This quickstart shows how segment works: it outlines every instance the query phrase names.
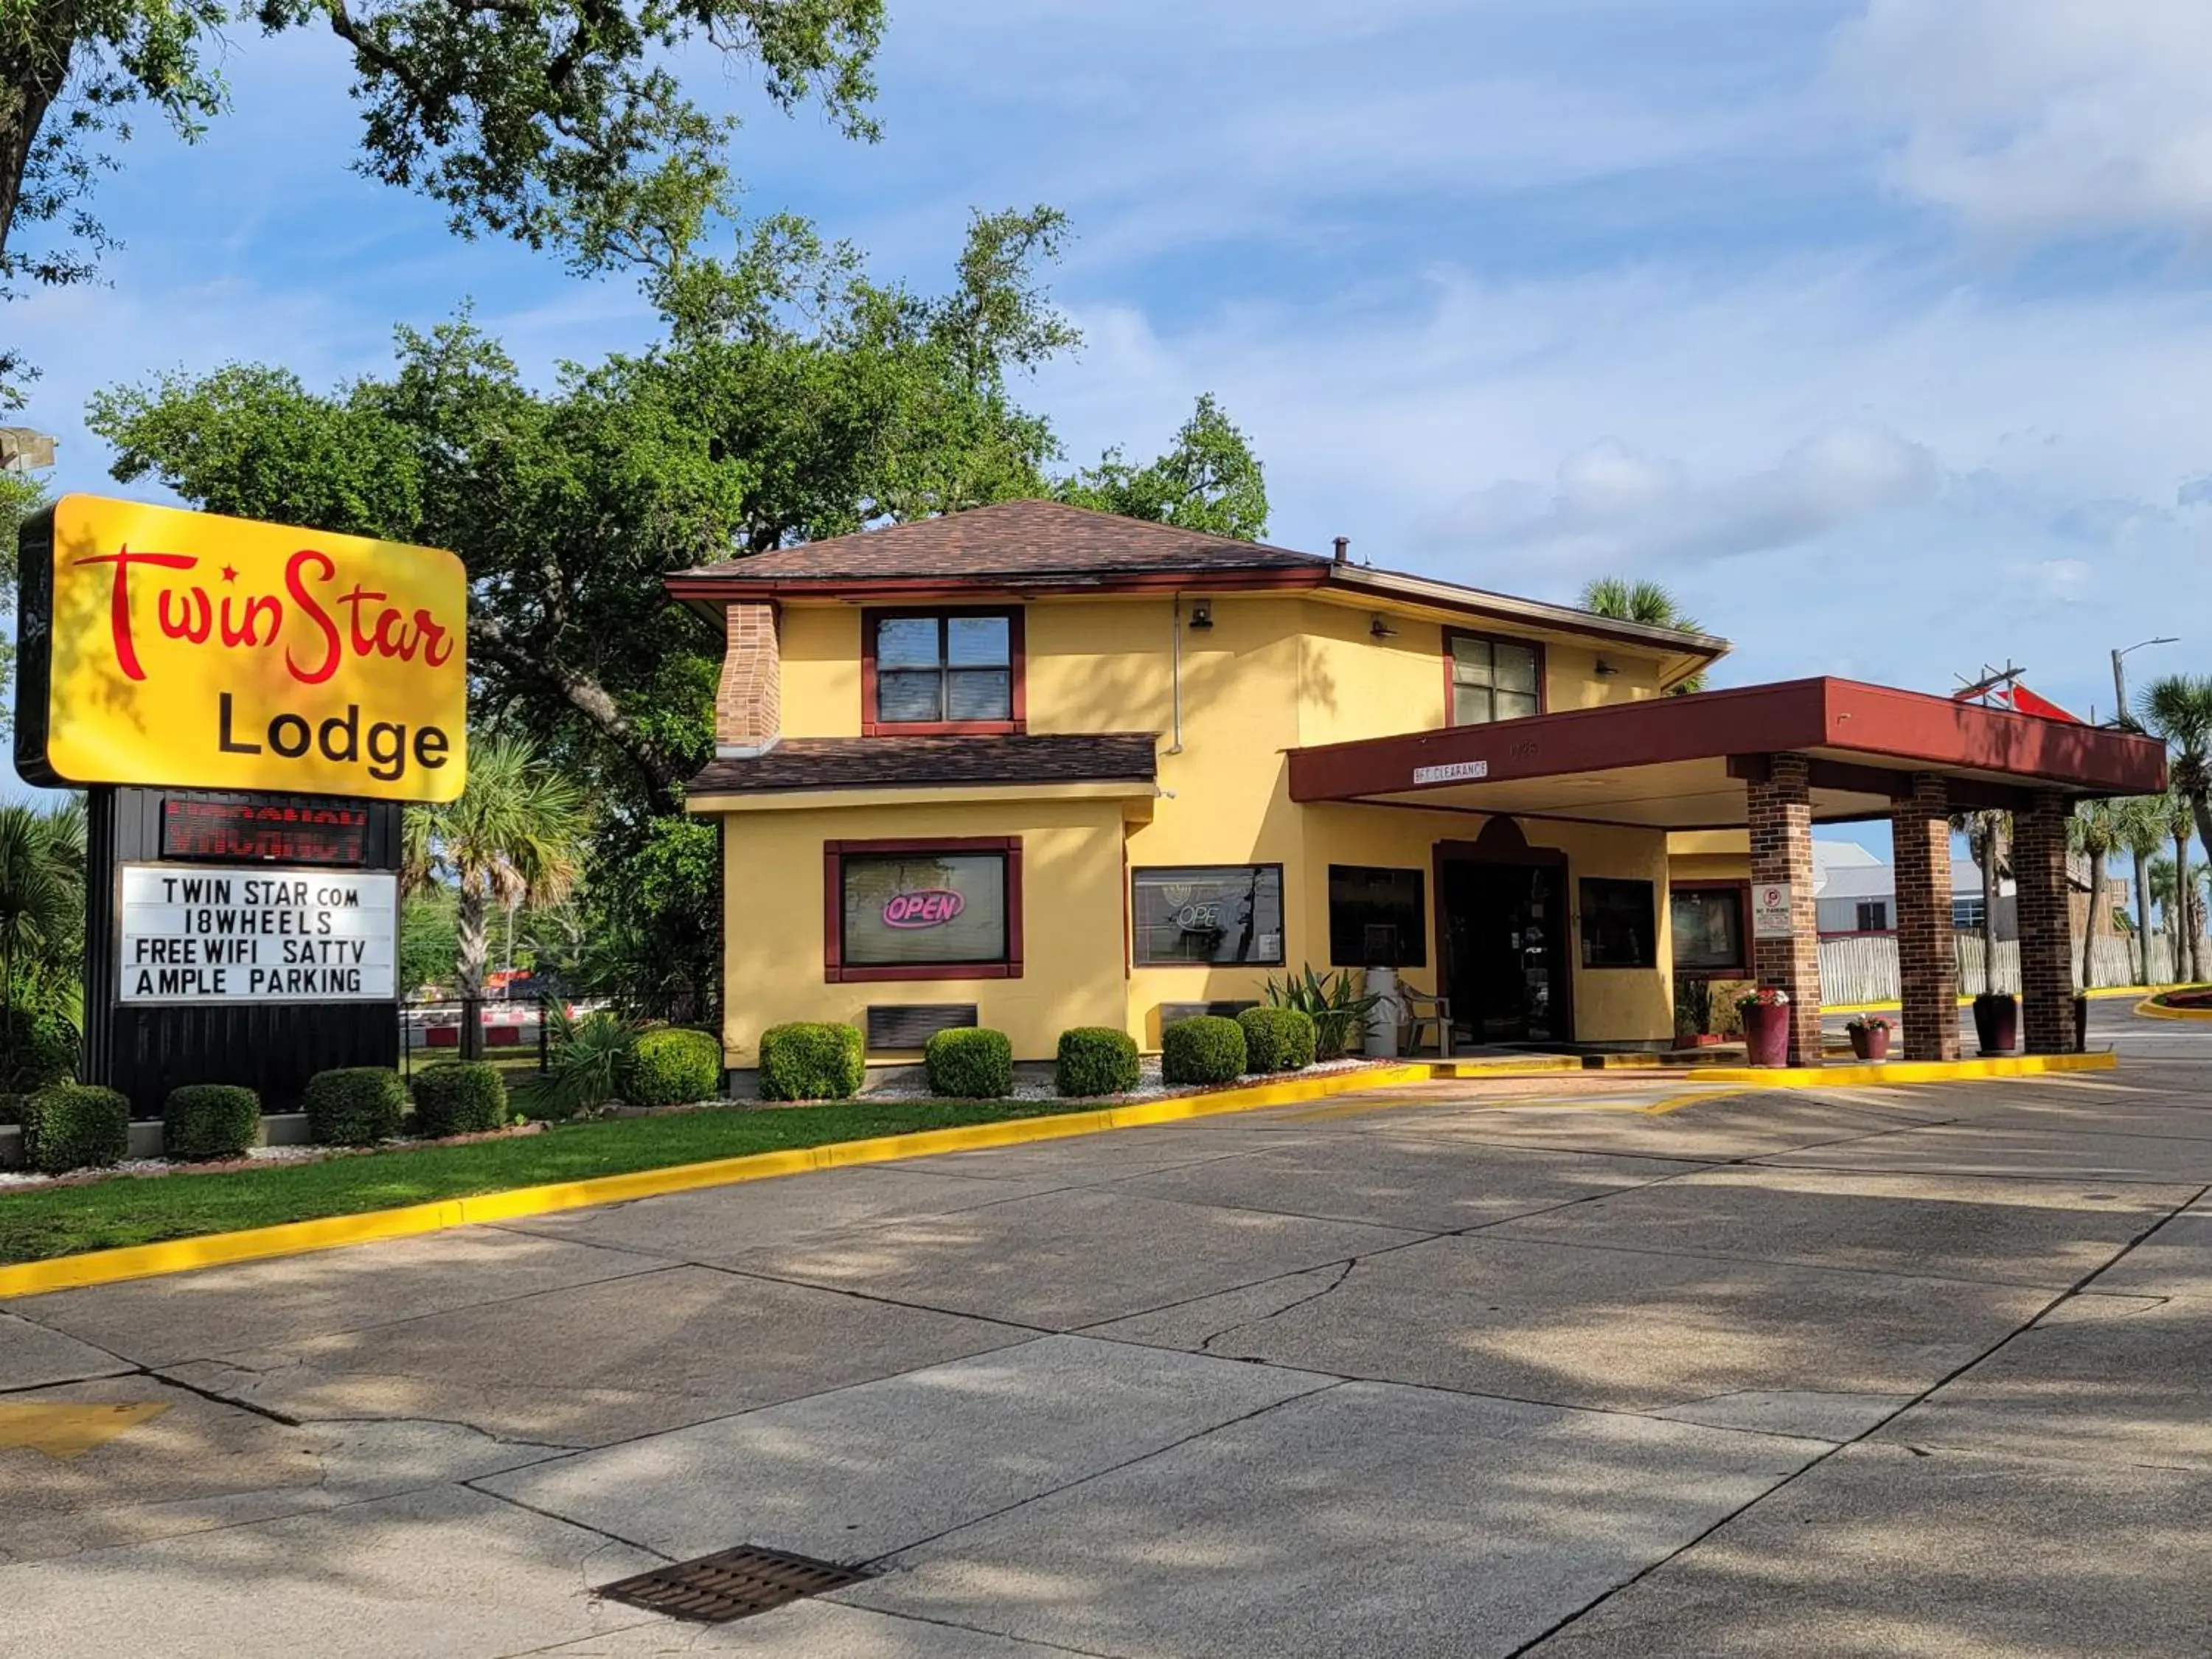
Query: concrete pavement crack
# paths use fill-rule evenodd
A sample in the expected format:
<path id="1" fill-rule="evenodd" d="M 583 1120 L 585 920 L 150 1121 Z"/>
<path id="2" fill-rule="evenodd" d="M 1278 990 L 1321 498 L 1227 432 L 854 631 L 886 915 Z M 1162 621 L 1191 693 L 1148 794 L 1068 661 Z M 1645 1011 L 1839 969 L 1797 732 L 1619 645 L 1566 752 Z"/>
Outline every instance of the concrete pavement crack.
<path id="1" fill-rule="evenodd" d="M 1303 1296 L 1264 1316 L 1234 1322 L 1208 1334 L 1199 1344 L 1197 1352 L 1211 1354 L 1214 1342 L 1237 1331 L 1257 1327 L 1328 1296 L 1345 1284 L 1362 1259 L 1355 1255 L 1342 1262 L 1334 1276 L 1320 1288 Z"/>
<path id="2" fill-rule="evenodd" d="M 479 1486 L 478 1481 L 493 1478 L 492 1472 L 453 1484 L 482 1497 L 514 1507 L 559 1524 L 593 1534 L 609 1542 L 635 1551 L 664 1563 L 672 1563 L 678 1559 L 662 1551 L 568 1516 L 534 1505 L 510 1495 Z"/>
<path id="3" fill-rule="evenodd" d="M 2154 1218 L 2108 1259 L 2081 1276 L 2008 1332 L 1848 1440 L 1839 1442 L 1710 1524 L 1677 1548 L 1651 1562 L 1559 1620 L 1502 1658 L 1521 1659 L 1626 1590 L 1692 1551 L 1736 1519 L 1850 1447 L 1860 1444 L 1900 1416 L 1924 1402 L 1978 1365 L 1989 1360 L 2063 1303 L 2081 1293 L 2089 1284 L 2124 1260 L 2161 1227 L 2202 1200 L 2212 1186 L 2204 1186 L 2187 1200 Z"/>

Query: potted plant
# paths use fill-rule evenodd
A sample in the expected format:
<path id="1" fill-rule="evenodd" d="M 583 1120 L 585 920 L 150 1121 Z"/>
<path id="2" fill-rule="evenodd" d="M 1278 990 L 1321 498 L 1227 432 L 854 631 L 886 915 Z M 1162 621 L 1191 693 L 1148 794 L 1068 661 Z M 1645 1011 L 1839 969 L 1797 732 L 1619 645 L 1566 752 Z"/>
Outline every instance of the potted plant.
<path id="1" fill-rule="evenodd" d="M 1848 1020 L 1846 1028 L 1855 1057 L 1862 1060 L 1880 1060 L 1887 1058 L 1892 1029 L 1889 1020 L 1880 1017 L 1861 1015 Z"/>
<path id="2" fill-rule="evenodd" d="M 1787 1064 L 1790 1023 L 1790 1000 L 1789 994 L 1779 987 L 1762 986 L 1739 1000 L 1736 1006 L 1742 1021 L 1750 1065 L 1759 1066 L 1782 1066 Z"/>
<path id="3" fill-rule="evenodd" d="M 1711 980 L 1678 977 L 1675 983 L 1675 1048 L 1681 1048 L 1711 1045 L 1721 1040 L 1711 1029 L 1712 997 Z"/>
<path id="4" fill-rule="evenodd" d="M 1973 1015 L 1979 1050 L 1984 1055 L 2009 1053 L 2016 1047 L 2018 1029 L 2018 1001 L 2012 994 L 1986 992 L 1977 995 L 1973 1002 Z"/>

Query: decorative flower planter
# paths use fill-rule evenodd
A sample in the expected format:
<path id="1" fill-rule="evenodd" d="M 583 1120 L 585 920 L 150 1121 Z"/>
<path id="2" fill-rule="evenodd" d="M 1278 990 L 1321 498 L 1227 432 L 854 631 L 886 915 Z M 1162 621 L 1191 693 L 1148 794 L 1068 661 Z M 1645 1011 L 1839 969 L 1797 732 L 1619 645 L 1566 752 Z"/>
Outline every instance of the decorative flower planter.
<path id="1" fill-rule="evenodd" d="M 1984 994 L 1974 998 L 1973 1014 L 1979 1051 L 1984 1055 L 2007 1054 L 2015 1050 L 2018 1040 L 2018 999 L 2008 994 Z"/>
<path id="2" fill-rule="evenodd" d="M 1890 1029 L 1886 1024 L 1848 1028 L 1848 1034 L 1855 1058 L 1863 1060 L 1881 1060 L 1887 1058 L 1891 1037 Z"/>
<path id="3" fill-rule="evenodd" d="M 1750 1065 L 1756 1066 L 1779 1067 L 1787 1065 L 1791 1011 L 1788 1005 L 1752 1005 L 1741 1009 Z"/>

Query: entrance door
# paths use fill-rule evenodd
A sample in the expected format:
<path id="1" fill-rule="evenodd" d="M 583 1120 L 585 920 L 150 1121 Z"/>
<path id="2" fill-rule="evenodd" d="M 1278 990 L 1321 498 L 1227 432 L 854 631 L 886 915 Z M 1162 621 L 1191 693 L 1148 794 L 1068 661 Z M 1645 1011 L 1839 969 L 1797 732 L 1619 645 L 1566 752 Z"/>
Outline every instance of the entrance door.
<path id="1" fill-rule="evenodd" d="M 1457 1030 L 1475 1043 L 1559 1042 L 1569 1039 L 1571 1030 L 1565 959 L 1565 868 L 1560 865 L 1480 862 L 1451 860 L 1443 865 L 1440 896 L 1446 954 L 1445 988 Z"/>

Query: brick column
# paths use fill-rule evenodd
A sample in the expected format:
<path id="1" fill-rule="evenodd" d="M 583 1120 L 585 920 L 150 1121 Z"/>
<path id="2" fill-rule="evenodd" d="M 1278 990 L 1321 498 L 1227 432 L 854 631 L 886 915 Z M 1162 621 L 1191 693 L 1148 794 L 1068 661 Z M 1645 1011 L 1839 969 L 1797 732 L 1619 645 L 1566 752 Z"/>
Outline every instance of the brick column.
<path id="1" fill-rule="evenodd" d="M 1767 757 L 1766 778 L 1746 783 L 1753 884 L 1788 883 L 1791 890 L 1792 937 L 1788 939 L 1753 939 L 1753 966 L 1759 985 L 1781 987 L 1791 997 L 1790 1064 L 1816 1066 L 1821 1063 L 1820 980 L 1808 764 L 1802 755 L 1779 754 Z"/>
<path id="2" fill-rule="evenodd" d="M 1896 906 L 1895 929 L 1900 969 L 1904 1054 L 1909 1060 L 1952 1060 L 1959 1057 L 1956 955 L 1954 939 L 1948 784 L 1940 775 L 1919 775 L 1913 777 L 1911 797 L 1895 802 L 1892 811 Z"/>
<path id="3" fill-rule="evenodd" d="M 2060 1054 L 2073 1049 L 2073 949 L 2066 859 L 2067 802 L 2063 796 L 2046 791 L 2036 793 L 2032 807 L 2014 812 L 2012 861 L 2016 893 L 2025 1048 L 2029 1054 Z"/>
<path id="4" fill-rule="evenodd" d="M 719 685 L 716 706 L 717 755 L 723 758 L 750 757 L 773 746 L 780 733 L 780 653 L 775 606 L 766 603 L 731 603 L 726 606 L 726 653 Z"/>

